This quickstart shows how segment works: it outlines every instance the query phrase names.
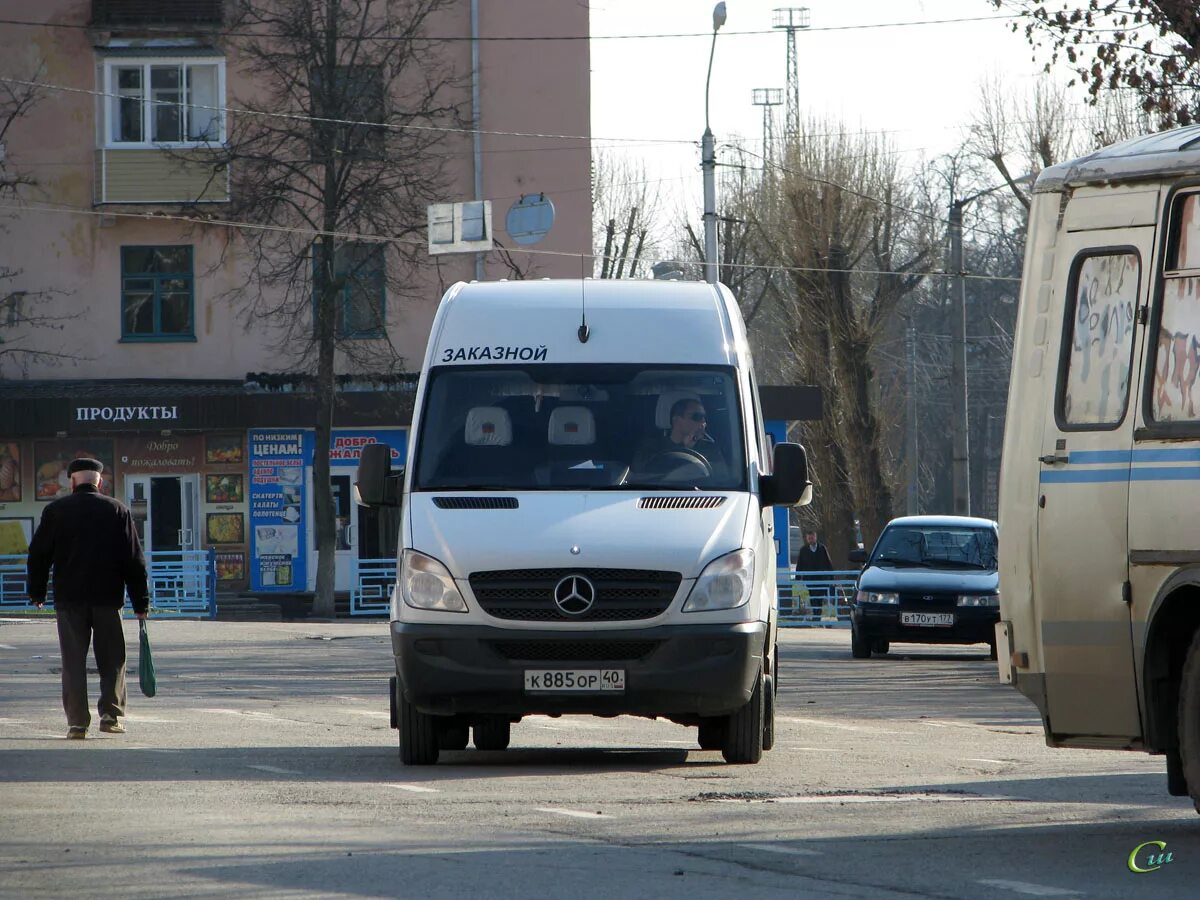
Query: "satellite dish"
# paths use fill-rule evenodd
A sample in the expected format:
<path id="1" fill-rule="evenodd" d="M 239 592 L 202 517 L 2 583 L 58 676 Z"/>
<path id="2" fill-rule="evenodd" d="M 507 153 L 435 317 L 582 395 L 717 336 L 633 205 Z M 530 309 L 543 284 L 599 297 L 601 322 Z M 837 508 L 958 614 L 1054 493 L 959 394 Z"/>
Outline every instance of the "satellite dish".
<path id="1" fill-rule="evenodd" d="M 506 229 L 511 238 L 518 244 L 525 245 L 535 244 L 544 238 L 554 223 L 554 205 L 543 193 L 522 195 L 510 208 L 506 217 Z"/>

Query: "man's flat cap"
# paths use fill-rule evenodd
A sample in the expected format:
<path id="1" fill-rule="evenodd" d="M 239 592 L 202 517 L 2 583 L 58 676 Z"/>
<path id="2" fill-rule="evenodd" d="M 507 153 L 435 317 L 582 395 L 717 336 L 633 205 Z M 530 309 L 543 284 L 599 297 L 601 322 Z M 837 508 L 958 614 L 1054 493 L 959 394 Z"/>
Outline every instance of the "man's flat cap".
<path id="1" fill-rule="evenodd" d="M 90 458 L 73 459 L 68 466 L 68 474 L 72 474 L 82 471 L 93 471 L 99 473 L 104 472 L 104 466 L 102 462 L 96 459 Z"/>

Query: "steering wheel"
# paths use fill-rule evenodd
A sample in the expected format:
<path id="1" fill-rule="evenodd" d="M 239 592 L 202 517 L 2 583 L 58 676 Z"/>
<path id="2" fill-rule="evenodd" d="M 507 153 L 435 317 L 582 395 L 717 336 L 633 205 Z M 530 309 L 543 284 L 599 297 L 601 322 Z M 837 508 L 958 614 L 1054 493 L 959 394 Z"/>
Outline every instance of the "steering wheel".
<path id="1" fill-rule="evenodd" d="M 699 469 L 699 474 L 694 477 L 705 478 L 712 476 L 712 468 L 707 459 L 700 453 L 690 448 L 679 447 L 674 449 L 660 451 L 647 458 L 642 465 L 643 469 L 653 471 L 659 461 L 673 461 L 675 465 L 664 472 L 655 472 L 664 478 L 669 477 L 685 480 L 689 475 L 689 469 Z"/>

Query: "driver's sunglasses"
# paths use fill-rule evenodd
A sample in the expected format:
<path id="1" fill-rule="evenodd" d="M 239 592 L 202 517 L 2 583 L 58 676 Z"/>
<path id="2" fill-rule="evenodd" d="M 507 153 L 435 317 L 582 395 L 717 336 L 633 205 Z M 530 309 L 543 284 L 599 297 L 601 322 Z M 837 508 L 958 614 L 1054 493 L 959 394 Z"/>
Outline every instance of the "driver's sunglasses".
<path id="1" fill-rule="evenodd" d="M 699 422 L 706 422 L 707 418 L 705 412 L 693 412 L 689 417 L 692 421 Z"/>

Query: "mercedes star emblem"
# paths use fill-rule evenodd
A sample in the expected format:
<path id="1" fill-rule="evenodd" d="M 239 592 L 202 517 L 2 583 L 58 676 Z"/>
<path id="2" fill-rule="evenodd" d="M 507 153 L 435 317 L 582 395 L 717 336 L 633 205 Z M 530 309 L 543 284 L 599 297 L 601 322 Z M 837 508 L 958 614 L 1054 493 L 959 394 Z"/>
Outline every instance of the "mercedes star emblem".
<path id="1" fill-rule="evenodd" d="M 595 588 L 591 581 L 583 575 L 573 574 L 561 579 L 554 588 L 554 600 L 557 606 L 562 613 L 569 616 L 578 616 L 587 613 L 592 607 L 596 598 Z"/>

